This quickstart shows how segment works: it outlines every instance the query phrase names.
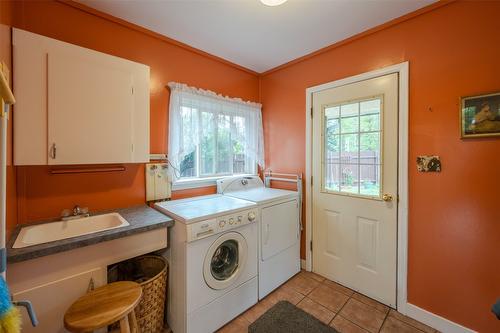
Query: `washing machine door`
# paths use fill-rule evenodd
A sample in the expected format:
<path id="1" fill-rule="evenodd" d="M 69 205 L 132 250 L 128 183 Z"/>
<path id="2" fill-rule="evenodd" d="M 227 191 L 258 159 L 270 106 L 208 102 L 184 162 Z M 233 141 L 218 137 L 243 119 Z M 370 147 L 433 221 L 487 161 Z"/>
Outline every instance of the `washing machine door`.
<path id="1" fill-rule="evenodd" d="M 225 289 L 232 285 L 242 273 L 246 263 L 248 247 L 245 239 L 240 233 L 234 232 L 229 232 L 220 236 L 210 247 L 205 257 L 203 271 L 205 280 L 208 286 L 213 289 Z"/>

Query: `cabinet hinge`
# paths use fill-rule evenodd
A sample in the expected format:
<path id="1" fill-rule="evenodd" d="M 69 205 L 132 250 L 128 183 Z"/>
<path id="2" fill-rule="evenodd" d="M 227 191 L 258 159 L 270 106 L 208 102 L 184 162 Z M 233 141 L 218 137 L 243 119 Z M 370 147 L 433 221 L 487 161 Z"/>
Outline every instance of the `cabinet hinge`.
<path id="1" fill-rule="evenodd" d="M 131 87 L 131 93 L 134 94 L 134 87 Z"/>
<path id="2" fill-rule="evenodd" d="M 311 184 L 310 184 L 312 188 L 313 184 L 313 176 L 311 176 Z"/>
<path id="3" fill-rule="evenodd" d="M 312 253 L 313 249 L 313 243 L 311 239 L 310 244 L 310 250 Z"/>
<path id="4" fill-rule="evenodd" d="M 313 117 L 313 107 L 311 107 L 310 110 L 310 115 L 312 119 Z"/>
<path id="5" fill-rule="evenodd" d="M 134 152 L 134 144 L 131 144 L 131 151 Z"/>

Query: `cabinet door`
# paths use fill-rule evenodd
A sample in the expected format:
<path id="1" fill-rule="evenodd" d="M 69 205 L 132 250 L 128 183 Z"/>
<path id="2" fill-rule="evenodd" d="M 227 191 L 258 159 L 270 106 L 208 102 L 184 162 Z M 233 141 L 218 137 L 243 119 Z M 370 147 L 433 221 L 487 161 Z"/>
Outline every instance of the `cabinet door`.
<path id="1" fill-rule="evenodd" d="M 38 327 L 32 327 L 30 323 L 29 318 L 24 309 L 20 309 L 23 317 L 23 333 L 57 333 L 68 332 L 64 328 L 63 318 L 66 311 L 72 303 L 87 292 L 89 287 L 90 281 L 93 280 L 95 288 L 105 284 L 106 276 L 105 269 L 101 268 L 97 268 L 92 270 L 88 271 L 26 290 L 15 293 L 13 295 L 14 300 L 31 300 L 39 321 Z"/>
<path id="2" fill-rule="evenodd" d="M 132 119 L 134 106 L 133 89 L 133 74 L 129 67 L 116 62 L 112 57 L 83 51 L 78 52 L 61 50 L 48 53 L 48 147 L 48 164 L 85 164 L 118 163 L 132 162 L 133 147 L 132 136 Z"/>

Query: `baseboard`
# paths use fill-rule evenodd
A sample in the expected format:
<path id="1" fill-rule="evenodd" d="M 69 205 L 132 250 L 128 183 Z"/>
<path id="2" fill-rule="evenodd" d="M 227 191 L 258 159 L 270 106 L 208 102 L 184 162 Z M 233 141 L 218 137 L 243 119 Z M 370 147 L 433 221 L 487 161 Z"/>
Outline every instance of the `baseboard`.
<path id="1" fill-rule="evenodd" d="M 302 270 L 306 270 L 306 261 L 305 259 L 301 259 L 301 268 Z"/>
<path id="2" fill-rule="evenodd" d="M 419 321 L 444 333 L 475 333 L 476 331 L 470 329 L 430 312 L 412 304 L 407 303 L 405 308 L 407 316 Z"/>

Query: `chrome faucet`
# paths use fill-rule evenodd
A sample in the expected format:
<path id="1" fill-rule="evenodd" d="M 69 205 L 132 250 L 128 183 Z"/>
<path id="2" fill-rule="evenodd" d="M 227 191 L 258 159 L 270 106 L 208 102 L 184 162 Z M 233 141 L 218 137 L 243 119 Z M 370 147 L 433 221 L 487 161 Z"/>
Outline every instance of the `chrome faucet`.
<path id="1" fill-rule="evenodd" d="M 68 209 L 63 210 L 61 214 L 61 217 L 63 221 L 67 220 L 71 220 L 90 216 L 89 211 L 87 207 L 82 208 L 78 205 L 75 205 L 72 210 L 72 211 Z"/>

